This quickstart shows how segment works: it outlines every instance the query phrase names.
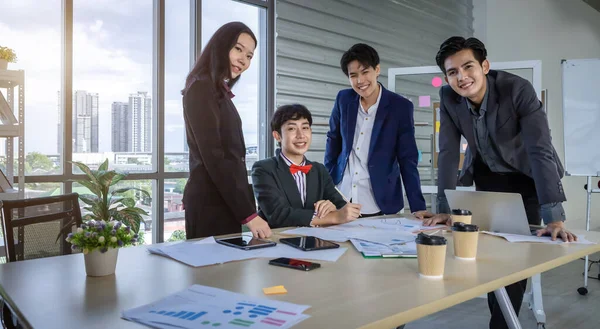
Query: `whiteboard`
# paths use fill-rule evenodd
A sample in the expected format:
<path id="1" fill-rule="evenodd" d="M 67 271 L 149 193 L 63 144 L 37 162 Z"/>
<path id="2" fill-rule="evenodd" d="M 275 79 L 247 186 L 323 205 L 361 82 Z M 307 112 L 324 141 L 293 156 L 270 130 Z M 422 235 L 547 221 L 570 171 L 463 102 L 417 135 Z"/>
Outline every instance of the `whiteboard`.
<path id="1" fill-rule="evenodd" d="M 576 60 L 562 60 L 563 113 L 565 161 L 565 170 L 568 175 L 579 176 L 600 176 L 600 59 L 580 59 Z"/>

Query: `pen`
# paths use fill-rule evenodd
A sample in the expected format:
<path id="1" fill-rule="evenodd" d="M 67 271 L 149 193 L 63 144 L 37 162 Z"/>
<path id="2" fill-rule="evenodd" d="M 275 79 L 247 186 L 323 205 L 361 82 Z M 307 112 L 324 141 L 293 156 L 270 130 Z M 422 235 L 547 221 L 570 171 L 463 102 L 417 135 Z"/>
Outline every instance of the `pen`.
<path id="1" fill-rule="evenodd" d="M 350 203 L 349 199 L 347 198 L 346 197 L 336 186 L 335 188 L 336 190 L 341 196 L 344 200 L 345 202 Z"/>

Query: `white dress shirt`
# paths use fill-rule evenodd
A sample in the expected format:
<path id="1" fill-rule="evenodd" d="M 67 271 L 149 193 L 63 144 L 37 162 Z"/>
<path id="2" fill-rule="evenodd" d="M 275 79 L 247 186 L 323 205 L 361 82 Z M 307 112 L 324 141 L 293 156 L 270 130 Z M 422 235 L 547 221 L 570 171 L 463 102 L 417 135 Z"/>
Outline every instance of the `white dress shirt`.
<path id="1" fill-rule="evenodd" d="M 377 213 L 381 211 L 375 200 L 371 184 L 368 168 L 368 158 L 371 138 L 373 127 L 383 88 L 380 86 L 379 94 L 376 103 L 369 107 L 368 111 L 365 111 L 360 100 L 357 118 L 352 150 L 348 158 L 348 162 L 345 169 L 342 180 L 338 186 L 344 195 L 349 196 L 352 202 L 361 205 L 361 213 L 366 214 L 370 214 Z"/>

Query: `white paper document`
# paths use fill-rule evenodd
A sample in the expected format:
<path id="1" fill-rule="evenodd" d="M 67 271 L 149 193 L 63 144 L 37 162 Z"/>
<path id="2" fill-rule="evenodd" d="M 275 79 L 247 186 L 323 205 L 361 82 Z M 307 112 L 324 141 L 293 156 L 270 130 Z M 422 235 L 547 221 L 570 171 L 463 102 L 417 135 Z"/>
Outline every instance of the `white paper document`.
<path id="1" fill-rule="evenodd" d="M 425 230 L 432 230 L 446 228 L 446 225 L 428 226 L 423 226 L 421 220 L 401 217 L 388 217 L 390 218 L 367 219 L 359 219 L 355 221 L 333 227 L 336 229 L 343 229 L 351 227 L 359 227 L 380 229 L 400 231 L 415 233 Z"/>
<path id="2" fill-rule="evenodd" d="M 384 245 L 388 246 L 397 245 L 403 244 L 407 242 L 415 242 L 416 234 L 404 231 L 390 231 L 378 229 L 370 230 L 367 229 L 359 233 L 353 233 L 349 235 L 349 239 L 361 240 Z"/>
<path id="3" fill-rule="evenodd" d="M 282 234 L 313 236 L 323 239 L 332 241 L 341 242 L 351 240 L 356 240 L 388 246 L 400 245 L 409 242 L 414 242 L 416 237 L 416 233 L 424 229 L 432 230 L 446 227 L 442 225 L 431 227 L 422 226 L 421 220 L 398 217 L 395 218 L 361 219 L 344 224 L 323 228 L 304 227 L 292 229 L 282 232 Z"/>
<path id="4" fill-rule="evenodd" d="M 337 242 L 343 242 L 348 241 L 348 235 L 345 231 L 331 228 L 302 227 L 292 229 L 281 232 L 281 234 L 292 235 L 314 236 L 324 240 L 332 241 Z"/>
<path id="5" fill-rule="evenodd" d="M 246 251 L 225 246 L 216 243 L 210 243 L 200 244 L 187 242 L 183 242 L 167 246 L 152 246 L 148 248 L 150 252 L 171 258 L 194 267 L 218 264 L 234 261 L 256 258 L 260 253 L 260 249 Z"/>
<path id="6" fill-rule="evenodd" d="M 513 242 L 530 242 L 552 244 L 561 244 L 565 243 L 562 239 L 558 238 L 554 241 L 552 241 L 550 236 L 543 236 L 539 237 L 534 235 L 523 235 L 513 234 L 482 231 L 483 233 L 495 236 L 501 237 L 512 243 Z M 595 243 L 585 239 L 583 235 L 578 235 L 577 238 L 579 240 L 572 242 L 565 242 L 572 244 L 595 244 Z"/>
<path id="7" fill-rule="evenodd" d="M 270 329 L 282 329 L 289 328 L 310 317 L 302 313 L 311 307 L 307 305 L 300 305 L 263 298 L 252 297 L 216 288 L 198 285 L 194 285 L 185 290 L 166 297 L 158 301 L 122 312 L 122 318 L 154 328 L 226 328 L 238 329 L 243 328 Z"/>
<path id="8" fill-rule="evenodd" d="M 331 249 L 308 251 L 304 251 L 278 242 L 277 246 L 263 249 L 264 251 L 258 256 L 261 258 L 276 258 L 283 257 L 297 259 L 303 259 L 336 262 L 347 250 L 347 248 L 342 247 Z"/>
<path id="9" fill-rule="evenodd" d="M 313 260 L 328 261 L 335 262 L 346 252 L 347 248 L 341 248 L 313 251 L 304 251 L 279 243 L 274 247 L 270 247 L 253 250 L 243 250 L 218 244 L 213 237 L 209 237 L 200 241 L 194 242 L 184 242 L 167 245 L 157 245 L 149 246 L 148 249 L 151 253 L 171 258 L 191 266 L 195 267 L 211 265 L 256 258 L 277 258 L 282 257 Z"/>
<path id="10" fill-rule="evenodd" d="M 350 240 L 354 247 L 366 257 L 416 257 L 417 253 L 416 248 L 416 242 L 409 242 L 404 244 L 389 246 L 384 245 L 361 240 L 352 239 Z"/>

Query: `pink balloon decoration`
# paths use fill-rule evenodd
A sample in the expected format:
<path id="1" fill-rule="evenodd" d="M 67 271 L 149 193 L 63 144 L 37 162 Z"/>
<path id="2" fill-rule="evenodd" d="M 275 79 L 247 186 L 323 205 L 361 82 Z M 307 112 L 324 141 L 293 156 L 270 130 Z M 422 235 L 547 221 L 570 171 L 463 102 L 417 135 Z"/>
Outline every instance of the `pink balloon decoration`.
<path id="1" fill-rule="evenodd" d="M 431 82 L 432 86 L 437 87 L 435 88 L 442 86 L 442 80 L 441 78 L 436 76 L 436 77 L 433 78 Z"/>

